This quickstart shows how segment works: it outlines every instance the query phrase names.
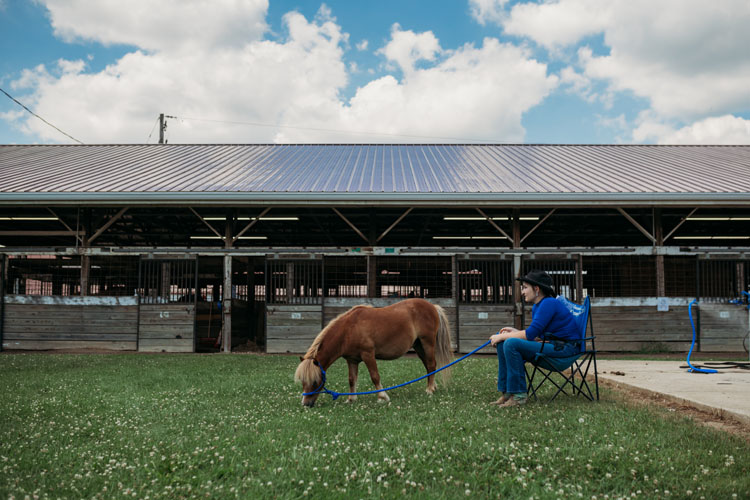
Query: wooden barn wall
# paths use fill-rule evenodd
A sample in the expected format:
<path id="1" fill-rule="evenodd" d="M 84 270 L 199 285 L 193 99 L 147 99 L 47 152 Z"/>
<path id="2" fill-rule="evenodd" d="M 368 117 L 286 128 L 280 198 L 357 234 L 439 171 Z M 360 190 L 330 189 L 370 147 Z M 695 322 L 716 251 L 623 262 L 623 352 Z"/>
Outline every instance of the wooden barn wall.
<path id="1" fill-rule="evenodd" d="M 657 311 L 657 298 L 634 298 L 630 299 L 593 299 L 592 314 L 597 351 L 656 351 L 688 352 L 692 339 L 692 330 L 688 314 L 688 299 L 669 298 L 669 311 Z M 366 303 L 380 308 L 400 300 L 398 299 L 328 298 L 323 305 L 268 305 L 267 328 L 267 353 L 304 353 L 325 324 L 353 306 Z M 445 308 L 451 323 L 453 347 L 460 353 L 469 352 L 488 340 L 489 336 L 500 328 L 513 323 L 513 305 L 455 305 L 451 299 L 438 299 L 433 301 Z M 700 315 L 700 352 L 742 351 L 744 338 L 749 328 L 748 312 L 745 308 L 728 304 L 704 304 L 694 310 L 696 317 Z M 525 325 L 530 323 L 530 307 L 525 307 Z M 486 347 L 479 352 L 490 354 L 495 352 L 494 348 Z"/>
<path id="2" fill-rule="evenodd" d="M 3 349 L 14 350 L 87 349 L 136 350 L 138 319 L 138 305 L 135 297 L 70 297 L 50 296 L 6 295 L 3 336 Z"/>
<path id="3" fill-rule="evenodd" d="M 194 304 L 142 304 L 140 308 L 138 350 L 144 352 L 194 352 L 194 338 L 195 308 Z"/>
<path id="4" fill-rule="evenodd" d="M 326 325 L 334 318 L 357 305 L 366 304 L 376 307 L 383 307 L 404 299 L 372 298 L 326 298 L 324 304 L 316 305 L 293 305 L 269 304 L 265 307 L 267 311 L 266 326 L 266 352 L 271 353 L 304 353 L 321 330 Z M 450 299 L 432 299 L 431 302 L 444 308 L 449 319 L 451 328 L 452 346 L 456 348 L 456 336 L 457 328 L 455 303 Z"/>
<path id="5" fill-rule="evenodd" d="M 688 313 L 689 300 L 682 298 L 668 298 L 669 311 L 658 311 L 656 297 L 648 298 L 592 299 L 592 316 L 597 351 L 615 351 L 688 352 L 694 335 Z M 700 352 L 738 352 L 743 350 L 743 340 L 747 334 L 750 326 L 747 309 L 731 304 L 703 303 L 693 307 L 693 313 L 697 328 L 699 320 L 699 345 L 695 349 Z M 530 310 L 528 306 L 525 310 L 525 325 L 529 324 L 531 319 Z"/>
<path id="6" fill-rule="evenodd" d="M 364 304 L 370 305 L 374 307 L 384 307 L 405 300 L 402 298 L 326 298 L 324 309 L 324 324 L 327 325 L 332 319 L 345 312 L 357 305 Z M 452 346 L 455 351 L 457 344 L 457 325 L 456 316 L 457 312 L 455 303 L 452 299 L 446 298 L 441 299 L 429 299 L 429 302 L 440 306 L 445 310 L 450 326 Z"/>
<path id="7" fill-rule="evenodd" d="M 495 333 L 504 326 L 513 326 L 514 314 L 514 305 L 502 305 L 480 304 L 475 305 L 461 304 L 459 308 L 458 323 L 459 327 L 459 353 L 467 353 L 475 349 L 487 341 L 491 335 Z M 477 352 L 491 354 L 496 353 L 496 348 L 488 346 Z"/>
<path id="8" fill-rule="evenodd" d="M 699 306 L 700 322 L 700 352 L 716 352 L 720 351 L 741 352 L 745 349 L 743 342 L 750 329 L 750 315 L 748 309 L 741 305 L 704 303 Z"/>
<path id="9" fill-rule="evenodd" d="M 668 312 L 657 312 L 656 306 L 592 306 L 592 315 L 597 351 L 665 351 L 688 352 L 692 338 L 692 331 L 686 306 L 670 307 Z"/>
<path id="10" fill-rule="evenodd" d="M 268 304 L 266 308 L 266 353 L 305 353 L 308 348 L 321 329 L 322 317 L 322 305 L 300 305 Z"/>

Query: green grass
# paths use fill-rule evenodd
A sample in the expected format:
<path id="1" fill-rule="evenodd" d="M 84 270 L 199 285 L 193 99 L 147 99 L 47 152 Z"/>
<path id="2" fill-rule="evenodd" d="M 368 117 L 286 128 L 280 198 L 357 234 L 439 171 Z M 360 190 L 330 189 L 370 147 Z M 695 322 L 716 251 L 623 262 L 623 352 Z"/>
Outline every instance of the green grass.
<path id="1" fill-rule="evenodd" d="M 750 498 L 750 448 L 744 440 L 693 423 L 679 414 L 625 405 L 605 389 L 598 405 L 563 397 L 550 404 L 532 403 L 520 408 L 500 409 L 487 405 L 496 398 L 494 358 L 472 357 L 455 366 L 453 382 L 427 397 L 424 381 L 390 392 L 391 404 L 378 403 L 375 396 L 362 396 L 354 405 L 323 395 L 313 410 L 301 407 L 300 389 L 292 382 L 297 357 L 246 355 L 101 355 L 7 354 L 0 357 L 0 498 L 302 498 L 414 497 L 419 498 L 497 497 L 508 498 L 734 498 Z M 421 363 L 413 357 L 379 364 L 385 385 L 400 383 L 422 375 Z M 345 362 L 339 360 L 329 371 L 329 388 L 347 391 Z M 372 387 L 362 366 L 360 390 Z"/>

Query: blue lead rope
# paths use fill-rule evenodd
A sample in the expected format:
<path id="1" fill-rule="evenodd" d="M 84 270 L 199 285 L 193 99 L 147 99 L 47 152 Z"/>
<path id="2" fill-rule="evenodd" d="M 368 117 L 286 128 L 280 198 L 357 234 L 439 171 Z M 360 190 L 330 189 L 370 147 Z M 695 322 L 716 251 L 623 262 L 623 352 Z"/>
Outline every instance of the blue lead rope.
<path id="1" fill-rule="evenodd" d="M 343 393 L 339 393 L 325 388 L 326 378 L 326 373 L 322 366 L 319 366 L 322 374 L 322 381 L 320 386 L 315 391 L 304 393 L 301 395 L 308 396 L 320 393 L 326 393 L 331 395 L 334 401 L 340 396 L 346 396 L 363 395 L 377 393 L 387 391 L 408 385 L 421 380 L 437 373 L 461 361 L 490 344 L 491 341 L 488 341 L 477 348 L 458 359 L 432 372 L 407 382 L 397 385 L 382 389 L 363 392 Z"/>
<path id="2" fill-rule="evenodd" d="M 718 373 L 718 371 L 713 369 L 698 368 L 693 366 L 690 361 L 691 354 L 696 341 L 696 330 L 693 318 L 692 311 L 693 304 L 697 302 L 697 299 L 695 299 L 690 302 L 689 307 L 689 316 L 693 332 L 693 337 L 690 349 L 687 358 L 687 363 L 689 367 L 688 372 L 709 373 Z"/>

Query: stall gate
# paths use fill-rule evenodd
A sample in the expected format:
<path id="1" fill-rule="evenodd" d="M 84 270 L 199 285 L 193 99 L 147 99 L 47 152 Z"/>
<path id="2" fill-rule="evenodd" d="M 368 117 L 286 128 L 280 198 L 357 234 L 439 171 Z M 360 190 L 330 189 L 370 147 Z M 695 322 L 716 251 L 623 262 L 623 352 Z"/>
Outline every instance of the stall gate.
<path id="1" fill-rule="evenodd" d="M 512 260 L 486 259 L 457 260 L 458 275 L 457 334 L 458 352 L 463 353 L 472 351 L 487 341 L 489 337 L 503 327 L 514 325 L 514 277 Z M 479 351 L 483 353 L 494 353 L 496 348 L 488 346 Z"/>
<path id="2" fill-rule="evenodd" d="M 138 322 L 138 350 L 148 352 L 195 352 L 195 322 L 197 279 L 197 262 L 196 258 L 186 259 L 151 259 L 143 258 L 140 263 L 139 280 L 139 288 L 140 306 Z"/>

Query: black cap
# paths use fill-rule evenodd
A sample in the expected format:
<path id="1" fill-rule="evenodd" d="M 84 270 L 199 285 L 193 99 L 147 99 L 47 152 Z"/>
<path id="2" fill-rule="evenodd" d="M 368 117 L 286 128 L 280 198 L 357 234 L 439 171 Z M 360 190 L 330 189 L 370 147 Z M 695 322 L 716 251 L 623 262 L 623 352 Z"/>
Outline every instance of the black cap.
<path id="1" fill-rule="evenodd" d="M 545 293 L 545 294 L 553 297 L 557 296 L 553 288 L 553 283 L 552 279 L 545 271 L 537 270 L 533 270 L 528 272 L 525 276 L 516 279 L 519 281 L 524 282 L 540 287 Z"/>

